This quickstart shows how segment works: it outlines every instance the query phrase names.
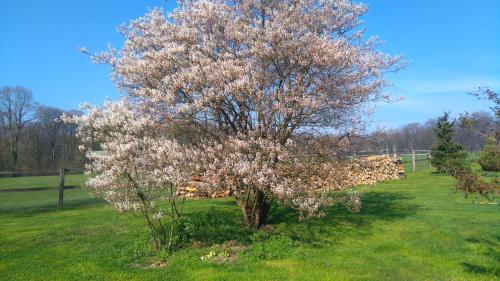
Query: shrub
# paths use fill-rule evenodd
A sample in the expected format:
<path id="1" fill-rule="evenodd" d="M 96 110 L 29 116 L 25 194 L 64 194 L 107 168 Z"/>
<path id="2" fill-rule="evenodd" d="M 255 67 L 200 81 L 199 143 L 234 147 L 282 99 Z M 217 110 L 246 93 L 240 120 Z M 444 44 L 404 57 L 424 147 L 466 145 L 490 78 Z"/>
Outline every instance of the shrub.
<path id="1" fill-rule="evenodd" d="M 499 190 L 495 187 L 496 183 L 489 183 L 482 180 L 478 177 L 469 172 L 470 170 L 465 169 L 463 170 L 456 171 L 454 176 L 457 182 L 455 186 L 457 190 L 462 191 L 467 196 L 472 194 L 482 196 L 487 198 L 492 196 Z"/>
<path id="2" fill-rule="evenodd" d="M 484 171 L 500 171 L 500 148 L 493 136 L 489 136 L 483 149 L 480 154 L 478 161 Z"/>
<path id="3" fill-rule="evenodd" d="M 466 164 L 462 161 L 452 161 L 447 167 L 449 172 L 456 180 L 455 188 L 459 191 L 463 192 L 466 197 L 470 195 L 477 195 L 481 196 L 485 198 L 490 198 L 499 192 L 497 183 L 489 183 L 481 179 L 481 178 L 474 174 L 470 165 Z"/>

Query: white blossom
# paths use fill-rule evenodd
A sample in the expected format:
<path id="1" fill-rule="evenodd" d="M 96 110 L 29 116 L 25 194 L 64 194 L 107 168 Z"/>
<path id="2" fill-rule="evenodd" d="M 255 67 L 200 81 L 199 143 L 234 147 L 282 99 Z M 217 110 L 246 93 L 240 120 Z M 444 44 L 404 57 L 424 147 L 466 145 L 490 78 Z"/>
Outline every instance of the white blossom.
<path id="1" fill-rule="evenodd" d="M 161 198 L 166 188 L 181 184 L 193 174 L 200 174 L 211 189 L 230 189 L 245 214 L 249 209 L 247 198 L 251 195 L 268 203 L 275 199 L 293 206 L 308 216 L 319 213 L 322 207 L 336 202 L 310 184 L 305 167 L 290 152 L 293 145 L 289 141 L 298 130 L 309 128 L 327 128 L 341 134 L 348 134 L 360 130 L 373 102 L 388 99 L 380 92 L 387 84 L 383 74 L 399 69 L 401 57 L 390 56 L 376 49 L 381 41 L 376 37 L 365 39 L 360 19 L 367 9 L 365 5 L 345 0 L 304 0 L 262 1 L 199 0 L 179 2 L 179 7 L 168 14 L 158 8 L 120 28 L 126 42 L 119 51 L 110 46 L 108 51 L 94 55 L 94 62 L 111 64 L 113 81 L 126 98 L 114 103 L 108 101 L 102 109 L 86 106 L 87 114 L 72 120 L 80 124 L 80 134 L 85 144 L 99 143 L 98 149 L 90 145 L 85 146 L 95 177 L 88 182 L 88 186 L 99 191 L 114 191 L 103 197 L 123 209 L 128 209 L 141 198 L 131 196 L 137 185 L 152 198 Z M 180 143 L 174 136 L 165 135 L 165 125 L 170 122 L 188 124 L 202 131 L 194 143 Z M 359 206 L 357 197 L 349 196 L 344 202 Z"/>

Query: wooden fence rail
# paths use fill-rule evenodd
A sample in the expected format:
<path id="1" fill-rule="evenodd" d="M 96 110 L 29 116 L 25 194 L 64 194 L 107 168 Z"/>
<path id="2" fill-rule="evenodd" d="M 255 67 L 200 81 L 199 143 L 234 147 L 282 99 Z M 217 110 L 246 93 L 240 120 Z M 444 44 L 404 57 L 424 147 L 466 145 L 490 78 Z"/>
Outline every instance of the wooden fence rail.
<path id="1" fill-rule="evenodd" d="M 61 173 L 60 172 L 59 170 L 55 170 L 51 171 L 0 171 L 0 178 L 22 177 L 29 176 L 57 176 Z M 86 171 L 79 169 L 72 169 L 67 171 L 66 170 L 66 175 L 72 174 L 82 174 Z"/>

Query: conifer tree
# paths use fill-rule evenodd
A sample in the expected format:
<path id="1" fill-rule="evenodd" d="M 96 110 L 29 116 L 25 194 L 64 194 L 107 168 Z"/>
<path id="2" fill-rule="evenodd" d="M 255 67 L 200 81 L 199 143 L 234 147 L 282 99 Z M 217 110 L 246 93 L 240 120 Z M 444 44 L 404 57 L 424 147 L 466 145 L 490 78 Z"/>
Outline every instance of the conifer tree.
<path id="1" fill-rule="evenodd" d="M 449 119 L 449 113 L 446 113 L 439 118 L 435 129 L 434 129 L 437 140 L 437 142 L 431 149 L 431 164 L 440 172 L 444 172 L 448 173 L 452 172 L 452 168 L 462 164 L 465 159 L 466 155 L 461 145 L 453 141 L 455 122 Z"/>

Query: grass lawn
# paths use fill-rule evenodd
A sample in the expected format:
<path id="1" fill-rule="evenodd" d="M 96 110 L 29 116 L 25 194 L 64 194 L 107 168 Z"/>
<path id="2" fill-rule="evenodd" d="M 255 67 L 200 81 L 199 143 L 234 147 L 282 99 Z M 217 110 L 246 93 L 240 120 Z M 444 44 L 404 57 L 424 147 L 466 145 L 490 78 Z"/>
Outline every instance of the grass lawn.
<path id="1" fill-rule="evenodd" d="M 59 176 L 36 176 L 32 177 L 22 177 L 4 178 L 0 178 L 0 190 L 5 189 L 17 189 L 32 188 L 36 188 L 57 187 L 59 184 Z M 85 181 L 87 177 L 83 174 L 78 174 L 74 175 L 65 175 L 65 186 L 81 186 Z"/>
<path id="2" fill-rule="evenodd" d="M 324 218 L 299 223 L 296 214 L 290 210 L 279 206 L 272 211 L 270 227 L 263 231 L 255 232 L 244 229 L 240 223 L 240 213 L 232 199 L 188 201 L 184 208 L 192 227 L 189 238 L 189 245 L 178 249 L 163 268 L 145 269 L 130 266 L 141 261 L 147 255 L 148 235 L 141 218 L 119 214 L 98 200 L 89 198 L 83 190 L 67 190 L 64 210 L 57 210 L 57 191 L 48 191 L 0 193 L 0 280 L 250 280 L 464 280 L 500 280 L 500 205 L 484 205 L 474 204 L 452 189 L 453 180 L 446 176 L 434 174 L 428 169 L 408 174 L 406 179 L 388 181 L 371 186 L 358 187 L 364 193 L 362 212 L 353 215 L 341 208 L 331 208 Z M 218 245 L 231 240 L 244 247 L 234 261 L 223 263 L 203 261 L 200 257 L 221 249 Z"/>

